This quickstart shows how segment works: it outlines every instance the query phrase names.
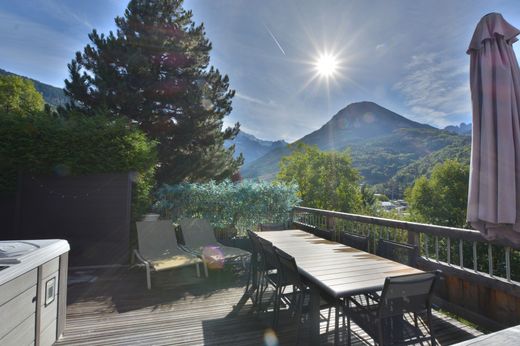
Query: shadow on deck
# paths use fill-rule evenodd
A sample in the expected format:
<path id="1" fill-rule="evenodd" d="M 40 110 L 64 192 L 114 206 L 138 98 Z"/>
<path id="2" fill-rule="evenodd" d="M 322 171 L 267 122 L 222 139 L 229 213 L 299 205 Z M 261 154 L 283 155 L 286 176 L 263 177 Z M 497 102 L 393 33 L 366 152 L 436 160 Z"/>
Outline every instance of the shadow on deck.
<path id="1" fill-rule="evenodd" d="M 230 268 L 219 271 L 211 271 L 209 279 L 197 279 L 193 268 L 189 268 L 157 274 L 152 277 L 154 288 L 149 292 L 145 285 L 145 275 L 142 270 L 125 268 L 106 271 L 88 271 L 71 273 L 68 292 L 67 322 L 64 335 L 56 345 L 244 345 L 264 345 L 265 341 L 278 340 L 280 345 L 296 345 L 296 327 L 281 317 L 281 326 L 276 337 L 268 328 L 269 317 L 260 318 L 255 314 L 250 313 L 250 305 L 246 305 L 239 315 L 232 318 L 227 316 L 238 301 L 244 290 L 243 274 Z M 436 337 L 440 345 L 449 345 L 478 336 L 480 332 L 440 313 L 434 313 L 433 325 Z M 373 341 L 354 325 L 353 345 L 363 345 Z M 333 344 L 333 327 L 327 333 L 324 321 L 321 327 L 323 344 Z M 304 344 L 306 339 L 305 328 L 302 329 L 298 344 Z M 92 282 L 74 283 L 77 278 L 81 279 Z M 266 343 L 273 346 L 277 343 Z"/>

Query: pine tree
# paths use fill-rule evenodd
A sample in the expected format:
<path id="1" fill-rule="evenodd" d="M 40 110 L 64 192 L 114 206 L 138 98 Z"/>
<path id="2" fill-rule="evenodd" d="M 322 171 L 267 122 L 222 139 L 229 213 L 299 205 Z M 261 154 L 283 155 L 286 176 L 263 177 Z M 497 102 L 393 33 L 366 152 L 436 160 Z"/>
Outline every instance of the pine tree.
<path id="1" fill-rule="evenodd" d="M 83 53 L 77 52 L 69 66 L 70 79 L 65 81 L 67 94 L 73 101 L 69 106 L 90 114 L 106 111 L 115 116 L 127 117 L 141 128 L 149 137 L 158 141 L 159 163 L 157 178 L 159 182 L 204 181 L 210 179 L 223 179 L 236 173 L 244 158 L 233 159 L 234 145 L 226 150 L 223 145 L 225 140 L 234 138 L 239 130 L 239 123 L 223 130 L 223 120 L 232 110 L 231 101 L 235 91 L 229 89 L 229 79 L 213 67 L 209 67 L 211 44 L 206 37 L 203 24 L 196 26 L 192 20 L 192 12 L 182 9 L 182 0 L 131 0 L 123 17 L 116 17 L 117 32 L 105 35 L 93 30 L 89 36 L 91 43 L 84 48 Z"/>

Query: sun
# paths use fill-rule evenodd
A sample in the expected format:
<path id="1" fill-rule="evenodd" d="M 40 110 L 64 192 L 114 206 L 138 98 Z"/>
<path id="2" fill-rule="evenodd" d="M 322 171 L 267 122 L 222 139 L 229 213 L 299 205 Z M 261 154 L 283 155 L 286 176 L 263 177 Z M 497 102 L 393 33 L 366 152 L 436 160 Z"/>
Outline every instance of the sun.
<path id="1" fill-rule="evenodd" d="M 327 78 L 335 76 L 338 71 L 339 63 L 337 58 L 333 55 L 325 53 L 326 54 L 321 54 L 315 62 L 314 65 L 316 71 L 319 76 Z"/>

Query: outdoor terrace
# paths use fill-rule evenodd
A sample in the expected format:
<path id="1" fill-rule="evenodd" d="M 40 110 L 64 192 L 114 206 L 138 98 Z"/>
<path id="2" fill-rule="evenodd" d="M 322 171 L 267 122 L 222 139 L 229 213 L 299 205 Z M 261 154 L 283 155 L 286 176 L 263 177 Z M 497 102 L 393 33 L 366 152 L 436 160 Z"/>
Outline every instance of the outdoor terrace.
<path id="1" fill-rule="evenodd" d="M 269 330 L 270 316 L 253 313 L 249 301 L 236 317 L 231 315 L 233 308 L 244 292 L 246 274 L 239 264 L 211 271 L 208 279 L 196 278 L 194 268 L 188 268 L 154 274 L 153 290 L 146 290 L 145 275 L 143 269 L 128 267 L 79 271 L 72 269 L 68 293 L 67 321 L 64 335 L 57 345 L 131 345 L 135 344 L 158 345 L 263 345 Z M 379 239 L 390 239 L 398 242 L 417 245 L 419 249 L 416 260 L 416 267 L 425 270 L 441 269 L 443 276 L 434 299 L 433 331 L 439 345 L 449 345 L 474 338 L 486 331 L 494 331 L 518 324 L 520 309 L 518 280 L 520 273 L 512 263 L 517 263 L 519 252 L 504 241 L 488 242 L 476 231 L 421 224 L 308 208 L 296 207 L 293 213 L 292 228 L 302 229 L 328 239 L 337 239 L 341 232 L 366 236 L 370 239 L 368 252 L 374 252 Z M 281 315 L 281 323 L 276 336 L 280 345 L 295 344 L 297 328 Z M 372 340 L 357 326 L 353 325 L 353 345 L 372 344 Z M 325 318 L 320 325 L 321 344 L 333 344 L 334 327 L 327 331 Z M 308 341 L 308 328 L 304 328 L 299 344 Z M 222 240 L 228 240 L 225 234 L 218 234 Z M 345 335 L 340 335 L 344 345 Z"/>
<path id="2" fill-rule="evenodd" d="M 197 345 L 263 345 L 269 317 L 260 318 L 255 314 L 250 313 L 251 305 L 246 305 L 237 317 L 228 316 L 244 291 L 244 272 L 230 267 L 220 271 L 211 271 L 209 279 L 196 279 L 193 267 L 154 275 L 155 289 L 147 291 L 143 271 L 138 269 L 120 268 L 110 270 L 72 271 L 70 280 L 95 278 L 94 282 L 74 283 L 69 285 L 67 319 L 64 335 L 57 345 Z M 449 345 L 481 335 L 481 332 L 439 312 L 435 312 L 433 322 L 436 339 L 440 345 Z M 280 345 L 288 345 L 295 344 L 296 334 L 294 326 L 284 323 L 283 319 L 278 335 Z M 371 340 L 358 328 L 354 325 L 353 345 L 364 345 Z M 326 333 L 326 323 L 321 322 L 321 344 L 333 344 L 333 329 Z M 304 332 L 300 339 L 300 344 L 306 340 Z"/>

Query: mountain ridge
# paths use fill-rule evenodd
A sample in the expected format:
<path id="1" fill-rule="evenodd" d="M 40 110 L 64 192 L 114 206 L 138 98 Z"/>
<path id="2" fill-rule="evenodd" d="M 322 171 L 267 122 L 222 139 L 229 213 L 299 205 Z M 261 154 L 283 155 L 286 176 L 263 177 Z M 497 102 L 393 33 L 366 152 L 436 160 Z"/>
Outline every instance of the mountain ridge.
<path id="1" fill-rule="evenodd" d="M 56 107 L 65 105 L 70 99 L 65 95 L 64 90 L 59 88 L 39 81 L 34 79 L 4 70 L 0 68 L 0 75 L 12 75 L 27 79 L 33 82 L 36 90 L 41 93 L 43 97 L 45 102 L 52 106 Z"/>
<path id="2" fill-rule="evenodd" d="M 248 133 L 241 130 L 235 138 L 236 139 L 225 141 L 225 147 L 228 148 L 234 144 L 235 146 L 235 151 L 234 156 L 237 157 L 242 153 L 246 162 L 251 162 L 264 155 L 271 150 L 280 147 L 286 146 L 288 143 L 283 140 L 274 141 L 264 140 L 258 138 L 253 135 Z"/>
<path id="3" fill-rule="evenodd" d="M 315 145 L 322 150 L 350 150 L 354 165 L 364 177 L 366 183 L 373 184 L 384 184 L 400 170 L 417 160 L 449 145 L 460 143 L 461 135 L 416 122 L 372 102 L 364 101 L 350 104 L 339 111 L 326 123 L 317 130 L 299 139 L 295 143 L 304 143 L 310 145 Z M 243 166 L 241 173 L 246 178 L 274 179 L 279 169 L 279 163 L 282 157 L 291 154 L 290 145 L 272 150 L 256 160 Z"/>

